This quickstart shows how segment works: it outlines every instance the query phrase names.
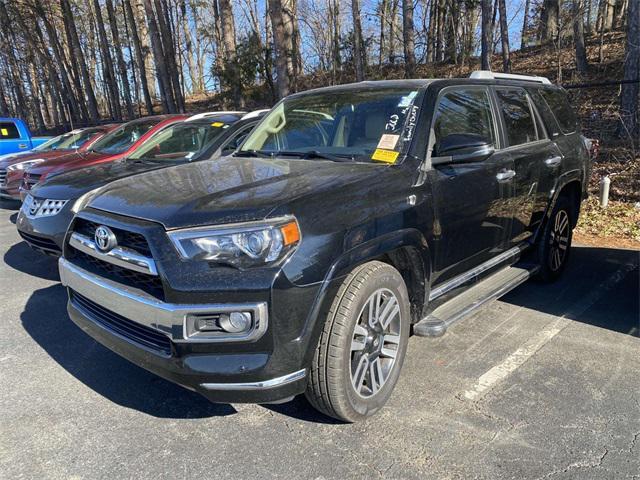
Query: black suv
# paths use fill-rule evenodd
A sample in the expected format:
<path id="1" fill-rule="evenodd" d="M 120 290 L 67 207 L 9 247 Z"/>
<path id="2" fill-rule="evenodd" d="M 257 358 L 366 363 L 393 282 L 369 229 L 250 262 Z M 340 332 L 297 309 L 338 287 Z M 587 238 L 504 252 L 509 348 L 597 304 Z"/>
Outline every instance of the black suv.
<path id="1" fill-rule="evenodd" d="M 225 158 L 161 169 L 109 184 L 76 215 L 67 234 L 59 272 L 69 294 L 68 310 L 72 320 L 95 339 L 140 366 L 218 402 L 282 402 L 304 392 L 312 404 L 326 414 L 350 422 L 372 415 L 386 403 L 398 379 L 410 335 L 441 336 L 448 326 L 487 301 L 496 298 L 534 275 L 548 281 L 557 277 L 565 267 L 590 168 L 587 150 L 564 91 L 540 77 L 504 76 L 479 71 L 467 79 L 365 82 L 298 93 L 281 101 L 259 123 L 236 153 Z"/>

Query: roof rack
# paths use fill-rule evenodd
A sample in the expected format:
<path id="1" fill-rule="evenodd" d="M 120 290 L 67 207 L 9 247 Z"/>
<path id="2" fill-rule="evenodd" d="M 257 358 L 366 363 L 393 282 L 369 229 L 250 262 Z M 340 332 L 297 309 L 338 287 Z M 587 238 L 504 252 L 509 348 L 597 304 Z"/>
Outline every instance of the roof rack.
<path id="1" fill-rule="evenodd" d="M 544 84 L 551 84 L 550 80 L 546 77 L 525 75 L 513 74 L 494 72 L 482 70 L 472 72 L 469 78 L 474 79 L 496 80 L 500 79 L 526 81 L 539 83 Z"/>
<path id="2" fill-rule="evenodd" d="M 212 116 L 216 116 L 226 114 L 232 114 L 243 115 L 247 112 L 239 111 L 213 111 L 209 112 L 205 112 L 193 115 L 193 116 L 189 117 L 184 121 L 188 122 L 205 118 Z"/>

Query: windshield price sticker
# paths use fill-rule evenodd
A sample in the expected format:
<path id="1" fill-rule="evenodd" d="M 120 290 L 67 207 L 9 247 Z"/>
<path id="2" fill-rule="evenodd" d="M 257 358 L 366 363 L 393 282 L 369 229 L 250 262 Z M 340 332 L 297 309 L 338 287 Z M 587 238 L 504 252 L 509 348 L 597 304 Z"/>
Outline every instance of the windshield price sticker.
<path id="1" fill-rule="evenodd" d="M 398 107 L 402 108 L 410 106 L 413 102 L 418 92 L 416 91 L 412 91 L 412 92 L 405 96 L 401 97 L 399 104 L 398 102 Z"/>
<path id="2" fill-rule="evenodd" d="M 8 130 L 6 128 L 2 128 L 1 130 L 0 128 L 0 132 L 2 136 L 8 136 L 9 134 L 8 135 Z"/>
<path id="3" fill-rule="evenodd" d="M 374 160 L 382 162 L 391 164 L 395 164 L 396 161 L 399 155 L 399 152 L 381 149 L 379 148 L 374 151 L 374 152 L 371 158 Z"/>
<path id="4" fill-rule="evenodd" d="M 211 124 L 212 127 L 216 127 L 219 128 L 224 126 L 225 124 L 222 122 L 215 122 Z"/>
<path id="5" fill-rule="evenodd" d="M 380 139 L 379 144 L 378 142 L 377 149 L 394 150 L 396 146 L 399 139 L 399 135 L 389 134 L 383 134 Z"/>

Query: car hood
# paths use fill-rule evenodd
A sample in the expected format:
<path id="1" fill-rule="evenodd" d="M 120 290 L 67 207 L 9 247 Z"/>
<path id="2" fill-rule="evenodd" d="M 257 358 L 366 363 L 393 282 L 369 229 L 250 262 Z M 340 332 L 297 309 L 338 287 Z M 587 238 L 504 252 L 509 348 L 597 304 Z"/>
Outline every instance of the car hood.
<path id="1" fill-rule="evenodd" d="M 269 159 L 226 157 L 219 160 L 200 162 L 156 170 L 113 182 L 104 188 L 89 204 L 91 208 L 160 223 L 167 229 L 265 219 L 276 208 L 305 196 L 322 195 L 330 190 L 342 189 L 351 183 L 375 176 L 385 167 L 379 164 L 371 164 L 292 159 Z"/>
<path id="2" fill-rule="evenodd" d="M 22 152 L 10 155 L 0 157 L 0 168 L 5 168 L 13 164 L 26 161 L 40 159 L 47 161 L 54 159 L 71 155 L 75 155 L 75 150 L 50 150 L 52 151 L 36 152 L 31 151 L 27 152 Z"/>
<path id="3" fill-rule="evenodd" d="M 111 162 L 73 170 L 48 176 L 44 182 L 34 187 L 31 195 L 41 198 L 65 200 L 74 200 L 90 191 L 103 186 L 112 181 L 155 169 L 169 167 L 183 162 L 156 162 L 132 160 L 125 160 Z"/>
<path id="4" fill-rule="evenodd" d="M 58 171 L 80 168 L 85 164 L 90 164 L 110 157 L 106 156 L 106 155 L 93 152 L 75 152 L 47 160 L 29 169 L 29 173 L 32 175 L 49 175 Z"/>

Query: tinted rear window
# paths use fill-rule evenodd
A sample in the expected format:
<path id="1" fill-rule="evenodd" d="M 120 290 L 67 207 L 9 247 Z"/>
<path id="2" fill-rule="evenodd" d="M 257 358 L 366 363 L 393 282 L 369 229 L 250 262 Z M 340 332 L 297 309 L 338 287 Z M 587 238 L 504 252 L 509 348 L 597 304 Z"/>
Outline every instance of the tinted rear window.
<path id="1" fill-rule="evenodd" d="M 537 132 L 528 97 L 523 89 L 505 89 L 501 88 L 496 91 L 498 98 L 504 121 L 508 144 L 510 146 L 520 145 L 538 140 Z"/>
<path id="2" fill-rule="evenodd" d="M 569 102 L 566 94 L 563 90 L 557 89 L 545 89 L 547 88 L 539 90 L 542 96 L 552 111 L 558 123 L 561 130 L 564 134 L 567 134 L 575 132 L 577 127 L 577 118 Z"/>
<path id="3" fill-rule="evenodd" d="M 19 139 L 20 135 L 18 130 L 16 126 L 13 122 L 2 122 L 0 125 L 0 140 Z"/>

